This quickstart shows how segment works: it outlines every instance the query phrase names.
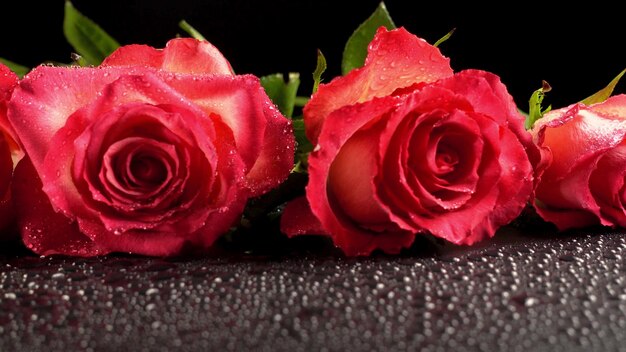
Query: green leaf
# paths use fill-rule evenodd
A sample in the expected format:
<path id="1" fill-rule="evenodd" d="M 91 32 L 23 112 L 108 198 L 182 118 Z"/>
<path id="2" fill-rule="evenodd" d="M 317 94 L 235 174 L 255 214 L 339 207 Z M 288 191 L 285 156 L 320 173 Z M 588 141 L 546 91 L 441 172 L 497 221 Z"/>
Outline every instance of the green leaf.
<path id="1" fill-rule="evenodd" d="M 206 38 L 185 20 L 184 19 L 179 22 L 179 27 L 189 34 L 192 38 L 194 38 L 198 40 L 206 41 Z"/>
<path id="2" fill-rule="evenodd" d="M 306 172 L 308 164 L 308 157 L 310 153 L 313 149 L 313 146 L 306 136 L 306 132 L 304 123 L 303 119 L 292 119 L 293 125 L 293 129 L 297 144 L 295 159 L 295 168 L 291 171 L 302 173 Z"/>
<path id="3" fill-rule="evenodd" d="M 120 46 L 116 41 L 99 26 L 91 20 L 76 10 L 70 1 L 65 1 L 65 13 L 63 25 L 64 34 L 67 40 L 74 49 L 85 61 L 88 65 L 98 65 L 110 54 Z"/>
<path id="4" fill-rule="evenodd" d="M 437 47 L 449 39 L 453 35 L 456 30 L 456 28 L 451 29 L 448 33 L 438 40 L 437 40 L 433 46 Z"/>
<path id="5" fill-rule="evenodd" d="M 542 109 L 542 103 L 546 93 L 551 90 L 551 86 L 544 80 L 542 83 L 542 88 L 534 91 L 529 100 L 529 112 L 525 122 L 525 127 L 527 130 L 531 129 L 536 121 L 543 117 L 543 115 L 551 110 L 551 105 L 544 109 Z"/>
<path id="6" fill-rule="evenodd" d="M 321 79 L 322 74 L 326 71 L 327 67 L 327 63 L 325 57 L 322 52 L 318 48 L 317 55 L 317 62 L 316 67 L 313 73 L 314 84 L 312 93 L 314 93 L 318 90 Z"/>
<path id="7" fill-rule="evenodd" d="M 282 114 L 288 117 L 292 116 L 296 100 L 297 91 L 300 84 L 299 73 L 289 73 L 288 77 L 288 81 L 285 81 L 283 74 L 277 73 L 267 76 L 261 77 L 261 83 L 270 99 L 277 105 Z"/>
<path id="8" fill-rule="evenodd" d="M 344 75 L 356 68 L 363 66 L 367 53 L 368 46 L 374 37 L 378 29 L 383 26 L 390 30 L 396 28 L 384 3 L 385 2 L 381 2 L 373 14 L 364 22 L 359 26 L 346 43 L 343 53 L 342 66 L 342 72 Z"/>
<path id="9" fill-rule="evenodd" d="M 21 78 L 29 72 L 30 70 L 28 67 L 21 65 L 6 59 L 2 58 L 0 58 L 0 62 L 2 63 L 14 72 L 17 76 Z"/>
<path id="10" fill-rule="evenodd" d="M 609 98 L 612 94 L 616 86 L 619 82 L 622 77 L 626 72 L 626 68 L 618 74 L 607 86 L 594 94 L 581 101 L 584 105 L 590 105 L 603 102 Z"/>

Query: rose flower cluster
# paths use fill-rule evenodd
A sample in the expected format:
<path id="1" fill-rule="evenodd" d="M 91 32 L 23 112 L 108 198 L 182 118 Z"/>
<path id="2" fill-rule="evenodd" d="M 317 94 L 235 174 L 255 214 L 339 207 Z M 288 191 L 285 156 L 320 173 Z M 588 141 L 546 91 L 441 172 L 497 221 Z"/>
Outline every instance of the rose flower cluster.
<path id="1" fill-rule="evenodd" d="M 157 256 L 205 253 L 219 237 L 238 224 L 248 200 L 265 194 L 285 181 L 294 167 L 295 139 L 291 120 L 281 114 L 254 75 L 236 75 L 223 55 L 209 42 L 188 38 L 171 39 L 163 50 L 137 44 L 119 48 L 97 67 L 36 67 L 21 80 L 0 63 L 0 224 L 4 237 L 17 232 L 25 245 L 35 253 L 92 256 L 118 252 Z M 288 236 L 308 234 L 328 236 L 348 256 L 368 255 L 377 249 L 393 255 L 410 246 L 418 235 L 428 234 L 456 244 L 469 245 L 493 236 L 499 228 L 517 218 L 526 206 L 534 206 L 540 216 L 564 229 L 593 225 L 626 226 L 626 96 L 619 95 L 589 106 L 580 103 L 548 113 L 527 132 L 522 115 L 497 75 L 479 70 L 454 71 L 439 49 L 401 28 L 390 30 L 381 27 L 369 46 L 365 65 L 320 86 L 302 110 L 306 135 L 314 147 L 308 158 L 306 196 L 288 201 L 281 218 L 281 230 Z"/>

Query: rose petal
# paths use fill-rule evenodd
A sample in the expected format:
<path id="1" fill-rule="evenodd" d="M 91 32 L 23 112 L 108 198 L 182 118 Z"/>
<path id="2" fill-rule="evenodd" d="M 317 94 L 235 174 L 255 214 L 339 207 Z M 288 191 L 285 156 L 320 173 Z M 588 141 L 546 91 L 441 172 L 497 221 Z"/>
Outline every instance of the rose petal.
<path id="1" fill-rule="evenodd" d="M 578 209 L 568 209 L 548 208 L 544 207 L 542 203 L 535 201 L 534 206 L 537 212 L 542 218 L 555 224 L 560 231 L 565 231 L 566 229 L 581 228 L 598 224 L 598 217 L 589 211 Z"/>
<path id="2" fill-rule="evenodd" d="M 173 73 L 218 74 L 232 75 L 233 71 L 229 63 L 226 59 L 216 47 L 206 41 L 202 41 L 191 38 L 178 38 L 168 41 L 164 49 L 158 49 L 145 45 L 129 45 L 120 47 L 103 61 L 102 66 L 147 66 L 162 69 Z"/>
<path id="3" fill-rule="evenodd" d="M 592 105 L 588 108 L 591 110 L 601 114 L 607 117 L 611 117 L 622 120 L 626 119 L 626 94 L 620 94 L 609 98 L 604 102 Z"/>
<path id="4" fill-rule="evenodd" d="M 108 249 L 96 243 L 80 232 L 76 223 L 53 210 L 46 194 L 41 190 L 42 184 L 29 158 L 25 157 L 18 164 L 15 170 L 15 176 L 13 188 L 16 209 L 18 216 L 18 224 L 24 244 L 36 253 L 42 255 L 58 254 L 87 257 L 106 254 L 110 252 Z"/>
<path id="5" fill-rule="evenodd" d="M 361 227 L 375 231 L 383 231 L 389 224 L 389 217 L 376 201 L 374 197 L 374 189 L 372 180 L 376 170 L 378 141 L 380 137 L 380 126 L 376 125 L 367 128 L 363 128 L 350 137 L 341 148 L 330 166 L 327 183 L 330 200 L 336 212 L 341 212 Z"/>
<path id="6" fill-rule="evenodd" d="M 553 182 L 565 177 L 582 161 L 595 155 L 603 152 L 620 144 L 626 135 L 626 119 L 617 119 L 598 111 L 602 110 L 601 104 L 595 105 L 593 111 L 583 105 L 578 104 L 569 107 L 549 112 L 533 127 L 533 133 L 537 135 L 542 132 L 542 144 L 550 149 L 553 156 L 552 164 L 546 169 L 543 177 Z"/>
<path id="7" fill-rule="evenodd" d="M 344 107 L 332 113 L 328 118 L 321 132 L 318 146 L 309 159 L 309 182 L 306 193 L 312 211 L 321 223 L 325 231 L 330 234 L 336 246 L 342 249 L 345 254 L 350 256 L 361 255 L 367 255 L 378 248 L 387 253 L 397 253 L 403 248 L 410 246 L 414 239 L 414 233 L 398 229 L 394 231 L 374 232 L 361 228 L 337 211 L 342 211 L 333 207 L 333 199 L 329 199 L 328 176 L 330 168 L 341 148 L 355 133 L 367 125 L 371 126 L 375 122 L 380 120 L 400 103 L 401 99 L 394 97 L 379 98 L 367 103 Z M 355 174 L 355 177 L 368 176 Z"/>
<path id="8" fill-rule="evenodd" d="M 418 131 L 413 131 L 415 127 L 404 132 L 404 128 L 399 128 L 397 133 L 411 136 L 409 143 L 399 147 L 402 158 L 400 166 L 409 166 L 410 170 L 404 170 L 410 188 L 415 190 L 423 188 L 422 196 L 429 201 L 431 205 L 436 205 L 441 208 L 451 210 L 463 205 L 471 196 L 474 191 L 479 178 L 477 171 L 480 160 L 474 156 L 482 155 L 483 143 L 480 137 L 480 129 L 476 122 L 461 111 L 456 110 L 445 116 L 430 116 L 426 119 L 422 118 L 415 120 L 414 124 L 418 124 Z M 446 156 L 454 159 L 454 165 L 436 160 Z"/>
<path id="9" fill-rule="evenodd" d="M 451 91 L 432 85 L 428 85 L 408 96 L 404 102 L 390 117 L 379 143 L 379 157 L 381 161 L 375 180 L 376 184 L 381 186 L 376 188 L 378 201 L 389 214 L 392 220 L 402 228 L 408 231 L 418 232 L 425 228 L 414 220 L 411 214 L 428 213 L 428 204 L 437 203 L 433 196 L 415 179 L 410 182 L 406 177 L 413 174 L 405 169 L 408 164 L 408 156 L 404 155 L 406 160 L 400 159 L 404 152 L 410 153 L 406 131 L 416 130 L 421 122 L 425 126 L 418 129 L 414 138 L 418 141 L 427 142 L 433 126 L 438 122 L 438 118 L 447 112 L 456 109 L 471 109 L 470 105 L 462 97 L 454 95 Z M 423 144 L 417 152 L 426 154 L 427 146 Z"/>
<path id="10" fill-rule="evenodd" d="M 281 218 L 281 223 L 280 227 L 282 232 L 286 234 L 288 237 L 292 237 L 300 235 L 328 235 L 319 221 L 312 212 L 306 197 L 303 196 L 289 202 L 283 212 Z"/>
<path id="11" fill-rule="evenodd" d="M 542 180 L 536 191 L 538 198 L 543 205 L 536 207 L 539 215 L 547 221 L 553 222 L 560 230 L 564 230 L 575 227 L 592 225 L 600 223 L 607 226 L 613 225 L 612 221 L 603 216 L 600 206 L 590 188 L 590 179 L 604 153 L 596 153 L 581 162 L 568 172 L 567 177 L 552 178 L 550 174 Z M 584 212 L 588 214 L 578 219 L 570 218 L 579 215 Z M 613 179 L 603 179 L 603 183 L 613 182 Z"/>
<path id="12" fill-rule="evenodd" d="M 8 101 L 11 96 L 14 87 L 17 85 L 18 79 L 17 75 L 6 66 L 0 62 L 0 103 Z"/>
<path id="13" fill-rule="evenodd" d="M 517 137 L 524 147 L 531 163 L 534 168 L 534 181 L 536 185 L 549 161 L 549 157 L 545 150 L 540 149 L 532 140 L 532 136 L 524 127 L 524 118 L 519 112 L 513 98 L 508 92 L 505 86 L 497 75 L 479 70 L 465 70 L 455 74 L 453 78 L 445 79 L 438 84 L 464 96 L 476 112 L 489 116 L 500 125 L 508 127 Z"/>
<path id="14" fill-rule="evenodd" d="M 168 83 L 207 112 L 220 116 L 233 132 L 239 152 L 249 168 L 247 182 L 253 196 L 260 195 L 275 187 L 287 178 L 293 165 L 295 140 L 293 135 L 291 122 L 278 111 L 268 98 L 256 77 L 249 75 L 241 75 L 234 77 L 206 77 L 201 79 L 183 76 Z"/>
<path id="15" fill-rule="evenodd" d="M 602 156 L 599 160 L 596 168 L 591 174 L 589 181 L 589 188 L 600 209 L 603 218 L 611 225 L 618 225 L 622 227 L 626 227 L 626 210 L 624 207 L 626 203 L 624 199 L 626 195 L 625 189 L 626 167 L 626 145 L 623 141 L 619 146 L 611 150 Z"/>
<path id="16" fill-rule="evenodd" d="M 18 78 L 16 74 L 11 71 L 8 67 L 0 63 L 0 133 L 4 134 L 11 150 L 16 152 L 19 148 L 18 140 L 12 125 L 9 122 L 7 115 L 7 104 L 12 94 L 12 93 L 18 82 Z"/>
<path id="17" fill-rule="evenodd" d="M 96 180 L 101 181 L 95 185 L 90 179 L 89 184 L 92 194 L 100 194 L 100 201 L 109 203 L 113 200 L 122 207 L 132 204 L 130 209 L 140 210 L 145 207 L 152 207 L 155 198 L 169 193 L 173 186 L 173 179 L 178 175 L 179 161 L 174 145 L 162 143 L 151 139 L 139 137 L 130 137 L 122 140 L 111 145 L 103 157 L 102 164 Z M 85 177 L 96 178 L 85 173 Z M 103 191 L 98 190 L 99 186 L 103 187 Z"/>
<path id="18" fill-rule="evenodd" d="M 72 68 L 40 66 L 33 70 L 21 80 L 19 85 L 15 90 L 8 107 L 8 117 L 24 147 L 28 151 L 32 162 L 37 171 L 41 174 L 41 166 L 46 153 L 49 149 L 52 138 L 57 131 L 64 126 L 69 116 L 80 108 L 88 104 L 95 99 L 105 86 L 118 78 L 122 75 L 145 74 L 154 70 L 144 68 L 112 67 L 104 69 L 100 68 Z"/>
<path id="19" fill-rule="evenodd" d="M 345 76 L 336 78 L 328 84 L 321 84 L 318 90 L 304 109 L 304 115 L 307 137 L 316 145 L 324 121 L 331 112 L 341 107 L 370 100 L 375 97 L 381 97 L 389 95 L 400 88 L 408 87 L 421 82 L 432 82 L 445 77 L 451 76 L 453 72 L 449 64 L 449 59 L 444 57 L 439 50 L 422 39 L 411 34 L 403 28 L 389 31 L 381 27 L 368 47 L 368 54 L 363 67 L 352 71 Z"/>

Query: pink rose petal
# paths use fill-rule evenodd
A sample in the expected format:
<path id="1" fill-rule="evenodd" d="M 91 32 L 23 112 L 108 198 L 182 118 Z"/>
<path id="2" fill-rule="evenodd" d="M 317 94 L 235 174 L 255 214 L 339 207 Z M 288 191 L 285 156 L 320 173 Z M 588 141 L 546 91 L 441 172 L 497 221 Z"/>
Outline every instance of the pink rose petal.
<path id="1" fill-rule="evenodd" d="M 119 48 L 103 61 L 102 66 L 145 66 L 152 67 L 175 73 L 216 74 L 233 75 L 232 69 L 229 63 L 217 48 L 211 44 L 205 41 L 201 41 L 190 38 L 177 38 L 169 41 L 164 49 L 158 49 L 145 45 L 128 45 Z"/>
<path id="2" fill-rule="evenodd" d="M 449 60 L 442 55 L 439 50 L 422 39 L 411 34 L 403 28 L 388 31 L 382 26 L 368 48 L 368 54 L 363 67 L 352 71 L 345 76 L 336 78 L 327 84 L 321 84 L 318 90 L 304 109 L 304 115 L 307 137 L 316 145 L 324 121 L 331 112 L 344 106 L 367 101 L 375 97 L 381 97 L 389 95 L 398 89 L 408 87 L 421 82 L 429 83 L 452 75 Z"/>

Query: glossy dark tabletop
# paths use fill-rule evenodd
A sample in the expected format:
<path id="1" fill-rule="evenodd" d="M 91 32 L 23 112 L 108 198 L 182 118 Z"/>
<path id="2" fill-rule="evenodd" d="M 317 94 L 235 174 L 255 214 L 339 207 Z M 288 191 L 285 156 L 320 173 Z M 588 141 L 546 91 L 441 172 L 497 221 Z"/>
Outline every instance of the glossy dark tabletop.
<path id="1" fill-rule="evenodd" d="M 398 256 L 375 255 L 369 258 L 344 258 L 326 240 L 315 237 L 276 241 L 276 247 L 266 246 L 263 251 L 250 251 L 225 243 L 210 257 L 165 260 L 120 255 L 89 259 L 54 257 L 39 258 L 23 250 L 16 256 L 6 246 L 0 258 L 0 351 L 204 351 L 215 350 L 260 351 L 367 351 L 396 350 L 455 351 L 626 351 L 626 234 L 619 230 L 593 229 L 556 235 L 549 227 L 510 226 L 501 230 L 495 238 L 470 248 L 447 245 L 432 239 L 421 239 L 410 249 Z"/>

